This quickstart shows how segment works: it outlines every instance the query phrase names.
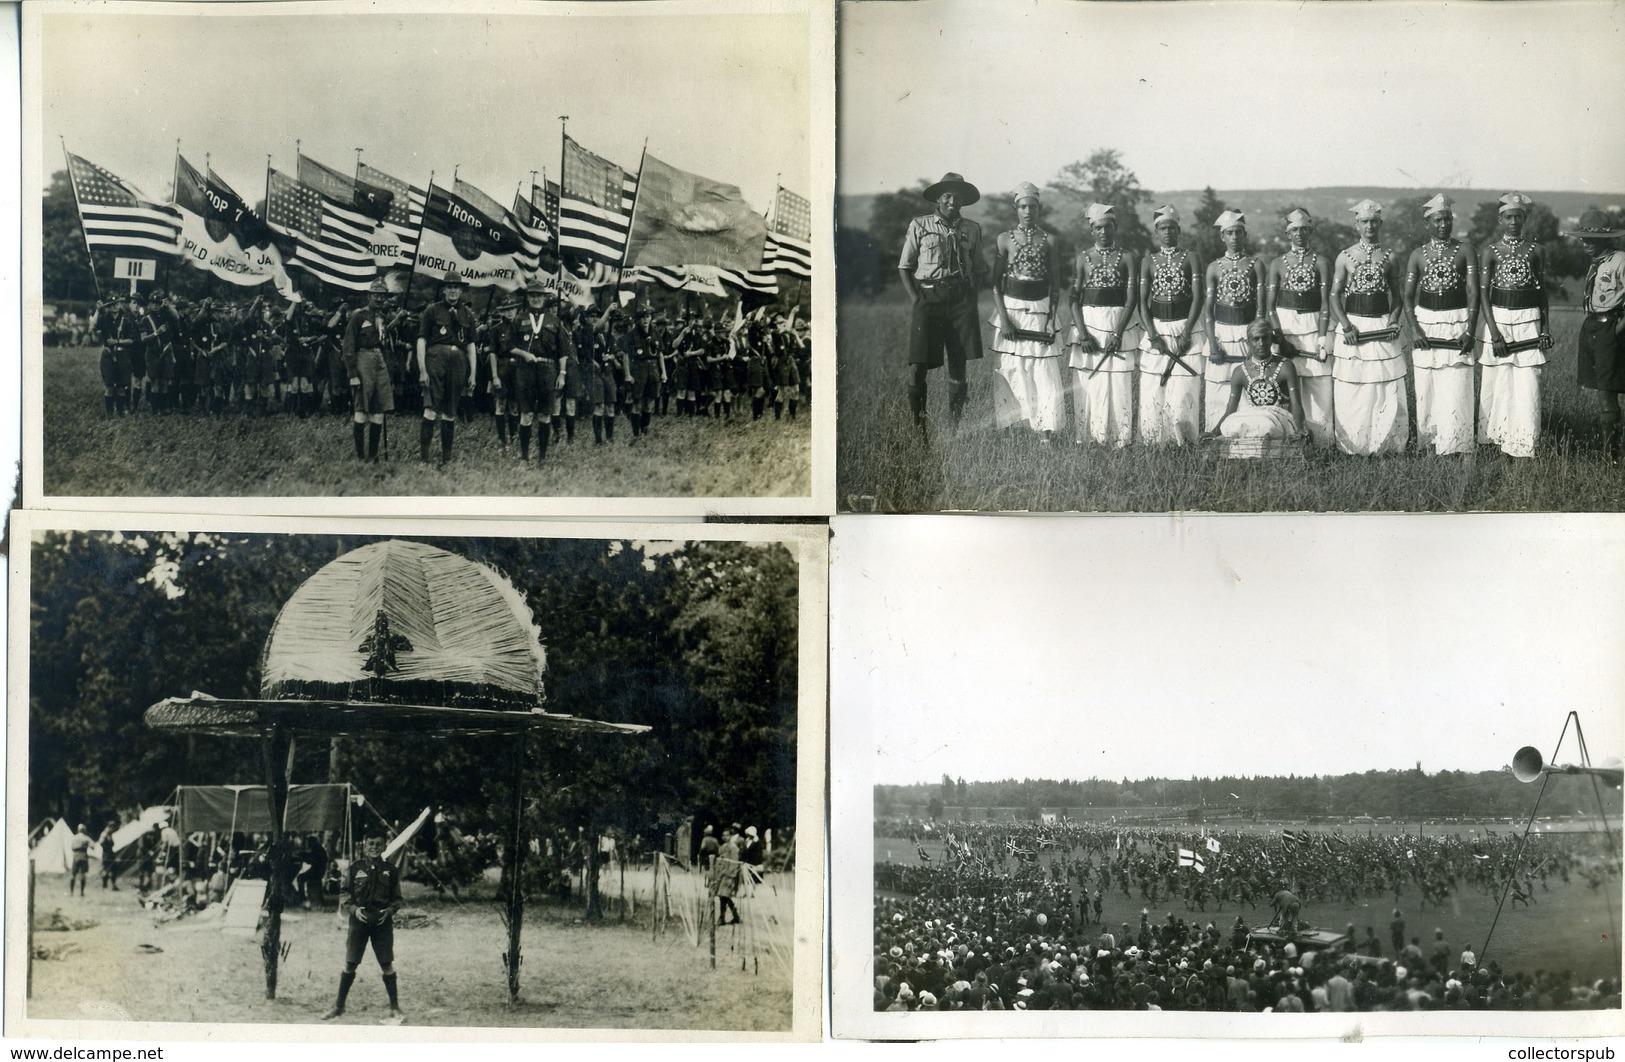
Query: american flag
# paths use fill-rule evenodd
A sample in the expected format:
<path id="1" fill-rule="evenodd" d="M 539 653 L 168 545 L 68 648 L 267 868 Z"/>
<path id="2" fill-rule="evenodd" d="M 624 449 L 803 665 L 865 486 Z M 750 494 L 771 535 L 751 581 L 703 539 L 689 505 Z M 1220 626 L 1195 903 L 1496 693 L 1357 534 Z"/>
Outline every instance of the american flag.
<path id="1" fill-rule="evenodd" d="M 560 252 L 619 268 L 624 257 L 637 190 L 637 177 L 624 171 L 618 166 L 587 151 L 566 136 L 564 140 L 564 170 L 562 175 L 558 229 Z"/>
<path id="2" fill-rule="evenodd" d="M 545 217 L 538 213 L 529 201 L 516 192 L 513 209 L 510 215 L 512 223 L 519 236 L 520 250 L 516 257 L 523 269 L 533 271 L 540 269 L 542 254 L 554 245 L 554 234 Z"/>
<path id="3" fill-rule="evenodd" d="M 268 171 L 266 210 L 266 223 L 275 231 L 294 240 L 295 248 L 289 263 L 301 268 L 327 283 L 352 290 L 365 291 L 377 275 L 377 267 L 370 246 L 353 238 L 351 225 L 336 214 L 334 206 L 318 190 L 272 169 Z"/>
<path id="4" fill-rule="evenodd" d="M 738 289 L 763 294 L 776 294 L 778 290 L 777 278 L 771 272 L 734 270 L 711 266 L 664 267 L 656 266 L 636 266 L 626 271 L 622 278 L 624 283 L 658 283 L 671 288 L 722 294 L 718 284 L 730 285 Z"/>
<path id="5" fill-rule="evenodd" d="M 556 234 L 559 218 L 559 183 L 544 178 L 543 184 L 532 186 L 531 205 L 541 213 Z"/>
<path id="6" fill-rule="evenodd" d="M 320 194 L 329 209 L 325 218 L 325 227 L 330 227 L 336 237 L 369 247 L 378 221 L 358 205 L 367 202 L 359 193 L 355 179 L 300 154 L 297 165 L 297 178 L 300 184 L 310 187 Z"/>
<path id="7" fill-rule="evenodd" d="M 380 225 L 394 235 L 409 257 L 414 256 L 426 199 L 426 192 L 362 162 L 358 167 L 356 182 L 356 202 L 376 217 L 380 214 L 379 207 L 383 207 Z"/>
<path id="8" fill-rule="evenodd" d="M 785 272 L 810 278 L 812 269 L 810 200 L 781 187 L 777 189 L 770 228 L 764 245 L 763 270 L 767 272 Z"/>
<path id="9" fill-rule="evenodd" d="M 86 242 L 90 246 L 133 248 L 177 255 L 180 221 L 173 208 L 151 202 L 132 187 L 108 171 L 70 152 L 67 156 L 70 178 Z"/>

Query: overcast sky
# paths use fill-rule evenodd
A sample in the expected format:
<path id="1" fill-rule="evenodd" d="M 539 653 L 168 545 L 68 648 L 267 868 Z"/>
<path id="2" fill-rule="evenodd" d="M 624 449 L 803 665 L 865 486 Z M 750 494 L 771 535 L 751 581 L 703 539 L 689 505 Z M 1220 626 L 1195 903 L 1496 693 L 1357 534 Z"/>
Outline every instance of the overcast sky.
<path id="1" fill-rule="evenodd" d="M 674 165 L 739 187 L 758 211 L 770 209 L 777 173 L 790 190 L 810 195 L 808 19 L 777 4 L 777 14 L 646 14 L 667 4 L 579 5 L 574 15 L 553 15 L 562 5 L 509 6 L 494 14 L 310 14 L 339 5 L 177 4 L 166 14 L 125 14 L 112 4 L 43 18 L 43 174 L 62 168 L 59 133 L 73 150 L 160 197 L 172 186 L 176 137 L 187 160 L 201 168 L 209 151 L 215 168 L 250 204 L 263 195 L 267 152 L 278 169 L 293 173 L 297 137 L 307 156 L 353 174 L 359 146 L 365 161 L 417 186 L 458 173 L 504 203 L 535 169 L 558 177 L 561 115 L 568 114 L 572 139 L 632 171 L 647 137 L 649 152 Z M 298 12 L 265 16 L 267 6 Z"/>
<path id="2" fill-rule="evenodd" d="M 1148 189 L 1248 189 L 1357 185 L 1625 192 L 1625 5 L 1607 0 L 1524 3 L 1291 3 L 1268 0 L 1131 4 L 1061 0 L 923 0 L 917 4 L 865 0 L 841 5 L 840 188 L 849 193 L 888 191 L 955 169 L 985 190 L 1005 190 L 1026 179 L 1043 184 L 1063 166 L 1101 147 L 1117 148 Z"/>
<path id="3" fill-rule="evenodd" d="M 900 517 L 836 519 L 832 577 L 832 745 L 835 778 L 868 769 L 878 783 L 936 782 L 944 772 L 966 780 L 1335 773 L 1395 768 L 1495 770 L 1527 743 L 1551 753 L 1569 709 L 1578 709 L 1595 763 L 1619 754 L 1625 666 L 1614 632 L 1625 628 L 1625 572 L 1616 517 L 1315 516 L 1301 517 Z M 1571 742 L 1563 760 L 1580 761 Z"/>

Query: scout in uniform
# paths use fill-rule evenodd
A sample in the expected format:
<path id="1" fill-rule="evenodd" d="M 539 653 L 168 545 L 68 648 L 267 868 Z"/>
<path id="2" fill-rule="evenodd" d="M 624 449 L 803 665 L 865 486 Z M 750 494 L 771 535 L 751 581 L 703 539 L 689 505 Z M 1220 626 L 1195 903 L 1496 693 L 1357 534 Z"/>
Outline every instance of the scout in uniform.
<path id="1" fill-rule="evenodd" d="M 1368 198 L 1352 208 L 1361 239 L 1338 253 L 1329 298 L 1332 315 L 1339 329 L 1334 346 L 1334 378 L 1333 409 L 1335 440 L 1341 452 L 1363 456 L 1404 451 L 1409 436 L 1409 411 L 1405 383 L 1407 367 L 1397 327 L 1403 304 L 1394 275 L 1394 253 L 1377 243 L 1382 223 L 1382 206 Z"/>
<path id="2" fill-rule="evenodd" d="M 967 397 L 966 362 L 982 357 L 980 325 L 977 319 L 977 290 L 987 270 L 982 254 L 980 226 L 960 216 L 960 210 L 979 201 L 979 189 L 951 171 L 923 191 L 924 198 L 935 205 L 934 212 L 911 220 L 899 258 L 899 272 L 912 304 L 910 326 L 908 405 L 914 423 L 923 435 L 926 424 L 927 375 L 930 369 L 947 365 L 949 390 L 948 403 L 951 422 L 957 429 Z"/>
<path id="3" fill-rule="evenodd" d="M 520 414 L 517 404 L 516 386 L 517 368 L 515 359 L 507 348 L 507 337 L 514 321 L 518 306 L 512 296 L 508 296 L 498 305 L 496 322 L 484 345 L 491 378 L 489 384 L 500 451 L 505 455 L 510 451 L 511 441 L 517 437 Z"/>
<path id="4" fill-rule="evenodd" d="M 1153 227 L 1158 246 L 1142 260 L 1140 283 L 1141 315 L 1145 326 L 1140 355 L 1139 437 L 1144 444 L 1185 446 L 1200 437 L 1204 361 L 1199 324 L 1204 304 L 1203 272 L 1193 252 L 1180 247 L 1181 219 L 1177 208 L 1167 204 L 1154 211 Z"/>
<path id="5" fill-rule="evenodd" d="M 1439 193 L 1423 205 L 1423 213 L 1433 233 L 1427 243 L 1411 252 L 1406 267 L 1404 295 L 1414 338 L 1412 355 L 1418 443 L 1432 446 L 1438 455 L 1472 453 L 1474 446 L 1474 398 L 1473 339 L 1479 302 L 1476 256 L 1470 246 L 1453 238 L 1453 201 Z"/>
<path id="6" fill-rule="evenodd" d="M 341 890 L 340 909 L 347 919 L 346 957 L 335 1004 L 322 1018 L 329 1021 L 342 1015 L 361 960 L 369 943 L 379 964 L 389 1001 L 389 1017 L 398 1018 L 402 1015 L 398 1003 L 397 976 L 393 968 L 393 918 L 403 904 L 398 868 L 380 857 L 384 842 L 376 836 L 369 836 L 362 843 L 363 855 L 349 866 Z"/>
<path id="7" fill-rule="evenodd" d="M 135 341 L 139 322 L 131 311 L 127 299 L 119 297 L 98 314 L 97 327 L 103 337 L 104 343 L 100 358 L 100 370 L 104 388 L 104 412 L 106 416 L 124 415 L 128 408 L 131 373 L 130 353 Z"/>
<path id="8" fill-rule="evenodd" d="M 1548 303 L 1543 284 L 1545 260 L 1542 246 L 1522 235 L 1532 200 L 1517 191 L 1501 196 L 1498 212 L 1502 235 L 1483 249 L 1479 258 L 1483 307 L 1479 320 L 1478 362 L 1481 368 L 1478 443 L 1497 445 L 1508 457 L 1532 457 L 1540 429 L 1540 375 L 1553 341 L 1548 328 Z"/>
<path id="9" fill-rule="evenodd" d="M 367 308 L 354 311 L 348 318 L 342 342 L 342 360 L 353 401 L 352 432 L 357 460 L 376 461 L 387 414 L 395 408 L 386 354 L 390 341 L 387 319 L 387 288 L 381 277 L 369 287 Z"/>
<path id="10" fill-rule="evenodd" d="M 545 461 L 550 438 L 550 420 L 564 382 L 562 360 L 564 338 L 557 318 L 546 310 L 547 291 L 539 279 L 533 279 L 525 290 L 525 307 L 512 321 L 503 347 L 513 365 L 514 394 L 508 397 L 510 407 L 518 410 L 521 459 L 528 461 L 533 429 L 536 437 L 538 462 Z"/>
<path id="11" fill-rule="evenodd" d="M 1286 231 L 1290 249 L 1269 264 L 1264 291 L 1264 318 L 1272 323 L 1296 374 L 1304 421 L 1316 446 L 1331 447 L 1334 441 L 1333 387 L 1328 296 L 1331 272 L 1327 259 L 1309 248 L 1308 242 L 1313 230 L 1313 220 L 1306 210 L 1294 207 L 1286 216 Z"/>
<path id="12" fill-rule="evenodd" d="M 1095 203 L 1087 207 L 1086 216 L 1096 244 L 1077 254 L 1072 290 L 1074 325 L 1068 361 L 1073 371 L 1074 419 L 1075 441 L 1081 444 L 1089 440 L 1116 448 L 1126 447 L 1133 439 L 1133 390 L 1140 340 L 1139 327 L 1133 323 L 1136 314 L 1138 275 L 1133 254 L 1116 246 L 1117 214 L 1114 205 Z"/>
<path id="13" fill-rule="evenodd" d="M 595 445 L 602 445 L 606 436 L 612 441 L 616 395 L 616 370 L 605 360 L 609 355 L 609 347 L 584 312 L 578 315 L 573 332 L 573 343 L 580 372 L 578 384 L 584 406 L 590 411 Z"/>
<path id="14" fill-rule="evenodd" d="M 320 314 L 308 301 L 290 305 L 286 326 L 287 344 L 284 364 L 287 378 L 286 403 L 302 420 L 315 411 L 314 402 L 317 397 L 313 383 L 322 335 Z"/>
<path id="15" fill-rule="evenodd" d="M 433 439 L 435 422 L 440 421 L 441 465 L 452 460 L 458 399 L 470 389 L 475 375 L 477 356 L 474 315 L 462 301 L 466 284 L 457 272 L 448 272 L 440 286 L 440 299 L 426 306 L 421 316 L 416 349 L 418 378 L 423 392 L 423 418 L 420 428 L 420 459 L 427 463 Z"/>
<path id="16" fill-rule="evenodd" d="M 1625 391 L 1625 316 L 1625 251 L 1619 250 L 1616 242 L 1624 233 L 1603 211 L 1594 208 L 1587 210 L 1574 230 L 1567 234 L 1583 240 L 1591 257 L 1583 288 L 1585 317 L 1578 338 L 1578 386 L 1598 392 L 1601 410 L 1599 414 L 1604 452 L 1615 457 L 1620 455 L 1622 395 Z"/>
<path id="17" fill-rule="evenodd" d="M 629 326 L 623 312 L 611 311 L 612 341 L 628 386 L 627 411 L 633 430 L 633 441 L 647 433 L 652 409 L 665 375 L 663 360 L 640 324 Z"/>

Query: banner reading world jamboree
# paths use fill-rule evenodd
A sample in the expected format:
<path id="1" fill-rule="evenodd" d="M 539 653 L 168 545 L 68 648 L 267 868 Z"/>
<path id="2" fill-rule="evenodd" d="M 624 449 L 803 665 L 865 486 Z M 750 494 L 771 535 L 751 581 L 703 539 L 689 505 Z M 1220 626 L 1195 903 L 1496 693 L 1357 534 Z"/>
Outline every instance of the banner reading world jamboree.
<path id="1" fill-rule="evenodd" d="M 248 287 L 270 282 L 283 297 L 293 297 L 292 284 L 269 229 L 232 189 L 211 174 L 206 178 L 183 158 L 177 158 L 175 201 L 181 220 L 178 248 L 181 258 L 194 268 L 206 271 L 229 283 Z"/>
<path id="2" fill-rule="evenodd" d="M 506 291 L 518 290 L 523 282 L 519 265 L 515 258 L 520 249 L 517 235 L 501 219 L 490 217 L 450 190 L 431 183 L 427 195 L 420 238 L 416 252 L 414 272 L 438 278 L 455 271 L 471 287 L 497 287 Z"/>

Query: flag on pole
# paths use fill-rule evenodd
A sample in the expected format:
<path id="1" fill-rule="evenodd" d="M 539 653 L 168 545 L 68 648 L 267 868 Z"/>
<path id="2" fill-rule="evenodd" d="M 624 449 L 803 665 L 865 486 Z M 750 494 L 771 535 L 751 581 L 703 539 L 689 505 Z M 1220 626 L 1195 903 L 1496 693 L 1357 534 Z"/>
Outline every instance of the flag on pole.
<path id="1" fill-rule="evenodd" d="M 638 177 L 622 170 L 619 166 L 583 149 L 566 135 L 564 139 L 564 171 L 561 177 L 558 224 L 560 253 L 618 268 L 624 259 L 630 225 L 638 190 Z"/>
<path id="2" fill-rule="evenodd" d="M 1211 837 L 1207 839 L 1206 846 L 1209 852 L 1217 854 L 1221 852 L 1221 843 L 1215 838 Z"/>
<path id="3" fill-rule="evenodd" d="M 179 253 L 180 218 L 173 208 L 150 201 L 136 189 L 110 172 L 78 156 L 67 153 L 68 170 L 86 244 L 91 247 L 130 248 L 171 255 Z"/>
<path id="4" fill-rule="evenodd" d="M 379 268 L 411 268 L 413 261 L 426 198 L 425 192 L 365 163 L 359 163 L 355 183 L 357 206 L 378 221 L 371 240 L 375 258 Z"/>
<path id="5" fill-rule="evenodd" d="M 369 247 L 379 220 L 361 206 L 376 210 L 376 203 L 358 194 L 358 186 L 354 178 L 324 165 L 306 156 L 298 154 L 296 175 L 299 183 L 315 189 L 322 197 L 327 210 L 327 225 L 340 239 Z"/>
<path id="6" fill-rule="evenodd" d="M 528 272 L 533 273 L 540 268 L 543 253 L 551 250 L 554 240 L 554 234 L 544 216 L 537 212 L 529 201 L 516 192 L 513 208 L 508 212 L 510 222 L 519 238 L 520 247 L 519 256 L 523 268 Z"/>
<path id="7" fill-rule="evenodd" d="M 520 249 L 519 236 L 503 217 L 507 212 L 482 192 L 478 194 L 478 204 L 459 193 L 479 192 L 460 180 L 450 190 L 430 182 L 413 271 L 439 279 L 450 273 L 458 273 L 470 287 L 494 287 L 513 292 L 523 285 L 518 255 Z"/>
<path id="8" fill-rule="evenodd" d="M 263 220 L 212 170 L 205 177 L 183 158 L 177 155 L 174 202 L 180 219 L 179 251 L 185 263 L 237 286 L 249 287 L 271 282 L 282 297 L 293 299 L 295 295 L 280 252 Z"/>
<path id="9" fill-rule="evenodd" d="M 1182 847 L 1177 849 L 1179 867 L 1188 867 L 1193 866 L 1195 862 L 1195 858 L 1194 853 L 1190 850 Z"/>
<path id="10" fill-rule="evenodd" d="M 776 193 L 771 223 L 764 247 L 763 270 L 770 272 L 787 272 L 798 276 L 810 278 L 812 269 L 810 200 L 780 187 Z"/>
<path id="11" fill-rule="evenodd" d="M 545 219 L 556 235 L 558 230 L 560 209 L 559 204 L 559 184 L 544 177 L 542 184 L 532 186 L 531 204 Z"/>
<path id="12" fill-rule="evenodd" d="M 645 153 L 640 173 L 637 204 L 627 242 L 626 264 L 667 267 L 706 265 L 743 272 L 761 270 L 767 223 L 745 201 L 739 189 L 677 168 Z"/>
<path id="13" fill-rule="evenodd" d="M 351 224 L 336 217 L 332 203 L 316 189 L 270 168 L 267 179 L 266 220 L 271 229 L 292 241 L 294 249 L 287 264 L 297 267 L 327 283 L 354 291 L 365 291 L 377 276 L 377 264 L 370 243 L 356 238 Z"/>

